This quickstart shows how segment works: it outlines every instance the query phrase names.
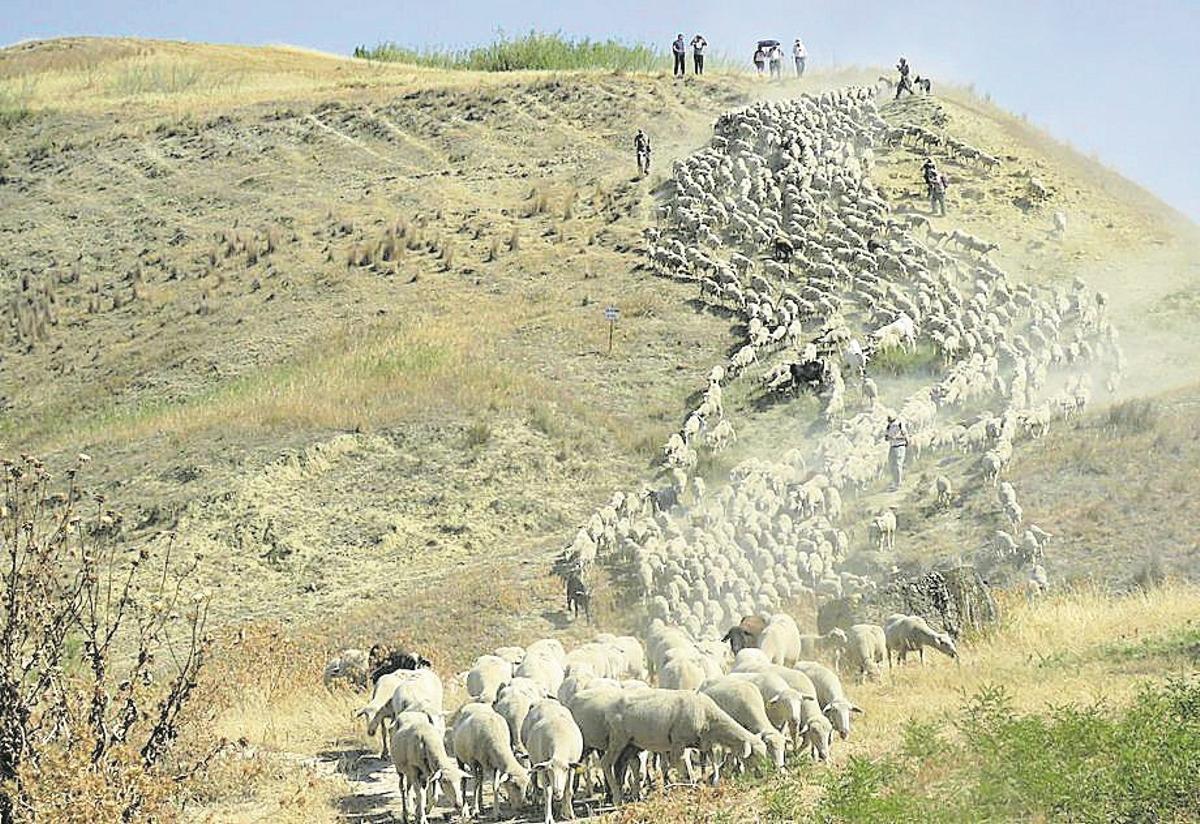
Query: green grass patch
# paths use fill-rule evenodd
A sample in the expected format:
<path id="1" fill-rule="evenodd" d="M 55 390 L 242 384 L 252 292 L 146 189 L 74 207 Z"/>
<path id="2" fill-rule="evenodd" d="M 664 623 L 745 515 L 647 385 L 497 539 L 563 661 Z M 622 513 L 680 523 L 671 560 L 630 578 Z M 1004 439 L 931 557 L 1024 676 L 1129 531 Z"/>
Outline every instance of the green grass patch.
<path id="1" fill-rule="evenodd" d="M 939 362 L 938 351 L 932 343 L 920 342 L 911 351 L 900 347 L 889 348 L 876 353 L 869 363 L 869 371 L 894 376 L 921 374 L 932 374 L 938 368 Z"/>
<path id="2" fill-rule="evenodd" d="M 373 47 L 359 46 L 354 49 L 354 57 L 374 61 L 403 63 L 445 69 L 497 72 L 528 70 L 577 70 L 596 69 L 631 72 L 642 72 L 667 69 L 668 65 L 666 54 L 644 44 L 629 44 L 614 40 L 569 39 L 560 33 L 549 34 L 532 31 L 523 36 L 511 38 L 502 34 L 490 44 L 459 50 L 435 48 L 410 49 L 391 42 L 385 42 Z"/>
<path id="3" fill-rule="evenodd" d="M 1018 713 L 1004 687 L 984 687 L 965 704 L 954 722 L 909 723 L 902 746 L 892 755 L 877 759 L 851 758 L 846 766 L 820 778 L 821 800 L 810 810 L 797 791 L 784 785 L 770 789 L 765 800 L 773 820 L 815 820 L 827 822 L 996 822 L 1042 820 L 1085 822 L 1195 821 L 1200 808 L 1200 683 L 1177 680 L 1160 685 L 1145 685 L 1127 706 L 1117 707 L 1101 702 L 1090 706 L 1068 705 L 1050 707 L 1042 713 Z"/>
<path id="4" fill-rule="evenodd" d="M 0 85 L 0 129 L 6 129 L 11 128 L 23 122 L 32 116 L 30 105 L 35 89 L 35 82 L 31 79 L 27 78 L 19 84 L 13 83 Z"/>

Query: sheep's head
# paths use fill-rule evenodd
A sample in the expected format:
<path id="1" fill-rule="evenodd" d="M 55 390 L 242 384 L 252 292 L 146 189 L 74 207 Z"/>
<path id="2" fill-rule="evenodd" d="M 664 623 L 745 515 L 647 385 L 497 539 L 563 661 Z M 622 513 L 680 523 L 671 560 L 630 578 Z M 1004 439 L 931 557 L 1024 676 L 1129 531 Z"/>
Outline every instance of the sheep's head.
<path id="1" fill-rule="evenodd" d="M 504 792 L 509 804 L 515 808 L 521 807 L 529 800 L 532 784 L 529 772 L 521 767 L 520 771 L 514 771 L 503 778 L 502 785 Z"/>
<path id="2" fill-rule="evenodd" d="M 852 713 L 862 714 L 863 710 L 845 699 L 839 699 L 831 702 L 823 708 L 823 713 L 843 740 L 849 737 L 851 726 L 850 717 Z"/>
<path id="3" fill-rule="evenodd" d="M 830 749 L 832 745 L 833 727 L 829 720 L 825 716 L 821 715 L 812 718 L 800 731 L 800 739 L 807 743 L 814 758 L 820 761 L 828 760 Z"/>
<path id="4" fill-rule="evenodd" d="M 934 646 L 941 652 L 949 657 L 957 659 L 958 655 L 955 643 L 949 634 L 941 633 L 934 636 Z"/>
<path id="5" fill-rule="evenodd" d="M 776 768 L 782 768 L 784 764 L 786 741 L 785 737 L 773 728 L 760 733 L 760 737 L 772 762 Z"/>
<path id="6" fill-rule="evenodd" d="M 438 777 L 439 785 L 442 791 L 445 802 L 455 810 L 461 812 L 465 820 L 467 814 L 462 787 L 464 774 L 455 764 L 447 764 L 441 771 Z"/>

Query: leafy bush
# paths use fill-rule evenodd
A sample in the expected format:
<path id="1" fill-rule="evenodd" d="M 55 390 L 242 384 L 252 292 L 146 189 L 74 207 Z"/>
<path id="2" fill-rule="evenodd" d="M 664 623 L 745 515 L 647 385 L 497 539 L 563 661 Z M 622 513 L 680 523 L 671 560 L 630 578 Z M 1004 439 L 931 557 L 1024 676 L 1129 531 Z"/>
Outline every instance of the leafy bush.
<path id="1" fill-rule="evenodd" d="M 1200 682 L 1176 680 L 1160 685 L 1145 685 L 1130 703 L 1120 708 L 1102 702 L 1089 706 L 1068 705 L 1051 707 L 1043 714 L 1020 714 L 1013 709 L 1010 695 L 1001 687 L 985 687 L 967 702 L 951 734 L 939 724 L 909 724 L 903 745 L 895 755 L 875 760 L 852 758 L 845 768 L 830 772 L 822 782 L 823 796 L 815 812 L 817 820 L 833 822 L 904 821 L 982 821 L 1055 820 L 1086 822 L 1125 822 L 1194 820 L 1200 813 Z M 778 793 L 771 798 L 772 814 L 781 818 L 806 818 L 798 803 L 780 811 Z"/>
<path id="2" fill-rule="evenodd" d="M 510 38 L 502 34 L 491 44 L 462 50 L 434 49 L 413 50 L 387 41 L 374 47 L 359 46 L 354 49 L 354 57 L 368 60 L 403 63 L 446 69 L 458 69 L 493 72 L 527 70 L 571 70 L 594 69 L 635 72 L 663 69 L 667 66 L 665 56 L 649 46 L 642 44 L 629 45 L 613 40 L 594 41 L 586 38 L 578 40 L 569 39 L 559 33 L 549 34 L 533 31 L 521 37 Z"/>
<path id="3" fill-rule="evenodd" d="M 86 496 L 75 481 L 86 456 L 67 472 L 65 490 L 52 490 L 50 474 L 39 460 L 23 456 L 19 461 L 0 460 L 0 560 L 0 820 L 88 821 L 162 817 L 173 789 L 203 767 L 208 757 L 189 763 L 172 757 L 172 746 L 184 725 L 184 711 L 206 657 L 208 593 L 187 591 L 197 561 L 173 565 L 169 552 L 158 569 L 149 569 L 149 552 L 129 547 L 123 539 L 121 514 L 105 507 L 103 495 Z"/>

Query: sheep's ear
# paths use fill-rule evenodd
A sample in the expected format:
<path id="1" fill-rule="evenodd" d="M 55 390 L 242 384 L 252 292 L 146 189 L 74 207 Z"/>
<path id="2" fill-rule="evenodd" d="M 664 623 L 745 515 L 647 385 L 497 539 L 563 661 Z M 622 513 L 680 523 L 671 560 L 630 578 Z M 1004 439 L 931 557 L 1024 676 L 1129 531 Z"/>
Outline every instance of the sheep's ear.
<path id="1" fill-rule="evenodd" d="M 773 697 L 767 701 L 767 704 L 770 705 L 776 704 L 782 700 L 782 696 L 778 694 Z"/>
<path id="2" fill-rule="evenodd" d="M 810 723 L 806 723 L 798 730 L 797 735 L 800 736 L 806 735 L 810 729 Z"/>
<path id="3" fill-rule="evenodd" d="M 753 750 L 752 746 L 749 741 L 744 741 L 742 751 L 741 757 L 744 759 L 749 758 Z"/>
<path id="4" fill-rule="evenodd" d="M 858 714 L 865 714 L 863 709 L 857 706 L 852 704 L 850 707 L 850 712 Z"/>

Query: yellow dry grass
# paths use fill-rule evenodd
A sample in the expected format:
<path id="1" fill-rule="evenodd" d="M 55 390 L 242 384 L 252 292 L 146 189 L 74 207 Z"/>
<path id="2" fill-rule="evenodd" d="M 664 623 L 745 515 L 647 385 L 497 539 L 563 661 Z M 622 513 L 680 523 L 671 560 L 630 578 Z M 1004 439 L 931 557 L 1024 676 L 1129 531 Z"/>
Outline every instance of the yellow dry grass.
<path id="1" fill-rule="evenodd" d="M 1003 622 L 992 634 L 962 644 L 961 665 L 930 651 L 925 667 L 911 659 L 909 665 L 886 672 L 880 682 L 857 685 L 846 675 L 842 679 L 852 699 L 865 710 L 848 741 L 835 743 L 831 764 L 795 776 L 767 778 L 763 786 L 768 789 L 799 781 L 802 785 L 791 789 L 815 802 L 818 789 L 808 783 L 820 778 L 827 769 L 835 770 L 850 757 L 880 756 L 898 749 L 908 721 L 952 720 L 968 698 L 987 685 L 1002 685 L 1011 693 L 1015 708 L 1032 712 L 1070 703 L 1088 705 L 1103 699 L 1118 704 L 1132 696 L 1143 681 L 1196 673 L 1196 659 L 1183 655 L 1122 656 L 1114 653 L 1121 646 L 1160 639 L 1200 624 L 1200 594 L 1194 586 L 1175 583 L 1148 591 L 1114 595 L 1092 586 L 1062 592 L 1029 604 L 1016 593 L 1004 599 Z M 706 820 L 753 821 L 763 803 L 757 786 L 709 791 L 701 790 L 655 799 L 621 812 L 619 821 L 692 822 L 703 808 Z"/>

